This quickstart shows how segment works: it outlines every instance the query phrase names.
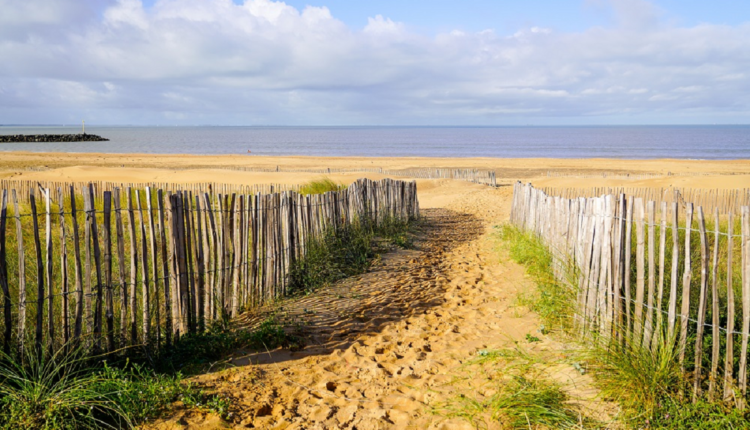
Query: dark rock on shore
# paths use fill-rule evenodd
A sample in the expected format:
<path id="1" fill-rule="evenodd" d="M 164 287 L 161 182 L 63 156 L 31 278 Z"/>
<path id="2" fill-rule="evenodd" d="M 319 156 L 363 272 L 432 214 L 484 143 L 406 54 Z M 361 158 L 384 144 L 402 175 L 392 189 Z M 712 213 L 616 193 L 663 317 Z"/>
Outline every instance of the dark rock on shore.
<path id="1" fill-rule="evenodd" d="M 100 136 L 91 134 L 87 134 L 52 134 L 30 135 L 0 135 L 0 143 L 23 142 L 72 142 L 95 141 L 106 141 L 110 140 Z"/>

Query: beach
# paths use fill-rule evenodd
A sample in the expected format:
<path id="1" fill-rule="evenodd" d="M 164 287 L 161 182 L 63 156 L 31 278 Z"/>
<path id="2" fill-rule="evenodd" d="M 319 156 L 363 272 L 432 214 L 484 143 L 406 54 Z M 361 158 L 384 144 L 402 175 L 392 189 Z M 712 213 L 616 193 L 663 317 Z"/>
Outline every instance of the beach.
<path id="1" fill-rule="evenodd" d="M 0 179 L 66 181 L 158 182 L 183 182 L 187 183 L 216 182 L 235 184 L 259 184 L 264 183 L 295 184 L 322 176 L 318 173 L 283 172 L 286 170 L 321 169 L 381 169 L 392 170 L 423 168 L 469 168 L 496 171 L 499 184 L 509 184 L 518 180 L 529 181 L 539 186 L 568 187 L 603 187 L 607 186 L 720 188 L 727 189 L 750 187 L 750 160 L 696 160 L 552 159 L 451 158 L 413 157 L 290 157 L 242 155 L 194 155 L 116 154 L 94 153 L 80 154 L 58 153 L 7 152 L 0 159 Z M 345 182 L 361 177 L 379 179 L 385 176 L 369 172 L 352 172 L 327 175 L 335 180 Z M 282 172 L 257 172 L 233 171 L 232 168 L 278 169 Z M 648 175 L 641 179 L 636 175 Z"/>
<path id="2" fill-rule="evenodd" d="M 0 161 L 0 179 L 39 181 L 82 181 L 259 184 L 297 184 L 324 176 L 320 173 L 286 172 L 282 170 L 460 168 L 496 170 L 498 188 L 451 179 L 417 179 L 421 216 L 413 248 L 384 253 L 365 274 L 349 278 L 309 295 L 248 311 L 239 317 L 235 324 L 249 327 L 273 313 L 300 322 L 306 345 L 298 351 L 280 348 L 269 351 L 238 350 L 189 380 L 232 401 L 231 415 L 223 418 L 199 409 L 176 406 L 162 418 L 147 424 L 145 428 L 355 428 L 362 429 L 395 428 L 472 429 L 470 422 L 439 411 L 459 396 L 492 396 L 491 381 L 485 377 L 498 370 L 467 367 L 480 351 L 516 349 L 542 362 L 541 377 L 556 381 L 585 415 L 607 423 L 617 416 L 617 406 L 601 400 L 590 376 L 579 373 L 565 361 L 570 349 L 563 339 L 545 333 L 538 315 L 517 301 L 535 286 L 522 267 L 510 260 L 497 235 L 497 227 L 509 220 L 513 183 L 519 180 L 541 187 L 671 187 L 727 189 L 750 188 L 750 160 L 713 161 L 681 160 L 427 158 L 299 157 L 73 154 L 15 152 L 5 154 Z M 389 175 L 366 171 L 324 175 L 346 185 L 361 177 L 380 179 Z M 237 170 L 250 168 L 276 170 L 255 172 Z M 480 417 L 492 426 L 492 416 Z"/>

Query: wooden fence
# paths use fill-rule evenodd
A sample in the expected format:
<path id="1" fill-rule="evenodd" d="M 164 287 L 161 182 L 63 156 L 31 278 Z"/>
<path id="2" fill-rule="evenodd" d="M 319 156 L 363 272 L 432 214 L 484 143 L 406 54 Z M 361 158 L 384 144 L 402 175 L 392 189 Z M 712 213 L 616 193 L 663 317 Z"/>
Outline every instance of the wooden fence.
<path id="1" fill-rule="evenodd" d="M 105 191 L 113 191 L 117 189 L 144 189 L 149 188 L 163 191 L 164 193 L 181 191 L 201 195 L 205 193 L 214 194 L 266 194 L 287 191 L 299 191 L 300 184 L 258 184 L 250 185 L 213 182 L 189 183 L 149 182 L 132 183 L 104 181 L 74 182 L 56 181 L 36 181 L 5 179 L 0 179 L 0 189 L 15 190 L 21 201 L 28 203 L 32 190 L 45 189 L 57 190 L 58 188 L 69 189 L 72 185 L 77 195 L 82 195 L 92 186 L 95 199 L 102 200 Z"/>
<path id="2" fill-rule="evenodd" d="M 680 367 L 690 379 L 693 401 L 706 394 L 710 398 L 720 398 L 744 408 L 748 382 L 748 342 L 750 338 L 750 208 L 742 205 L 739 218 L 732 211 L 722 214 L 716 206 L 711 214 L 690 203 L 644 201 L 641 197 L 608 194 L 597 197 L 565 198 L 548 194 L 531 186 L 516 183 L 514 193 L 511 220 L 513 224 L 542 238 L 551 249 L 555 274 L 561 281 L 573 271 L 577 276 L 576 330 L 584 337 L 655 350 L 666 344 L 676 346 Z"/>
<path id="3" fill-rule="evenodd" d="M 434 179 L 455 179 L 497 187 L 496 172 L 492 171 L 473 169 L 455 169 L 433 168 L 420 168 L 418 169 L 386 170 L 387 174 L 392 175 L 405 176 L 413 178 Z"/>
<path id="4" fill-rule="evenodd" d="M 494 186 L 497 186 L 496 175 L 496 171 L 467 168 L 463 169 L 453 168 L 417 168 L 395 169 L 384 169 L 380 167 L 362 168 L 324 168 L 320 169 L 298 168 L 289 168 L 278 166 L 276 168 L 238 167 L 227 167 L 223 169 L 236 171 L 263 172 L 315 173 L 320 174 L 351 173 L 378 173 L 391 176 L 398 176 L 422 179 L 453 179 Z"/>
<path id="5" fill-rule="evenodd" d="M 497 186 L 496 171 L 473 169 L 437 168 L 385 169 L 379 167 L 363 168 L 290 168 L 278 166 L 274 168 L 231 166 L 189 166 L 187 167 L 169 168 L 173 170 L 204 169 L 250 172 L 314 173 L 323 175 L 341 173 L 377 173 L 389 176 L 397 176 L 424 179 L 454 179 L 493 186 Z M 78 190 L 87 187 L 89 183 L 93 183 L 97 192 L 110 191 L 116 188 L 142 188 L 149 187 L 168 191 L 181 190 L 185 191 L 202 192 L 213 189 L 223 193 L 271 193 L 275 191 L 299 191 L 299 185 L 272 184 L 248 185 L 225 184 L 219 183 L 197 183 L 193 184 L 160 182 L 138 183 L 128 183 L 97 181 L 76 183 Z M 10 180 L 0 180 L 0 189 L 16 189 L 20 191 L 34 182 L 22 180 Z M 65 182 L 41 181 L 42 187 L 53 189 L 70 184 Z M 26 170 L 42 171 L 50 169 L 35 167 L 27 167 Z M 26 191 L 21 195 L 29 195 Z"/>
<path id="6" fill-rule="evenodd" d="M 741 207 L 750 205 L 750 189 L 710 189 L 667 187 L 599 187 L 577 188 L 541 187 L 539 189 L 548 195 L 558 196 L 566 199 L 570 199 L 582 197 L 587 198 L 605 195 L 618 195 L 623 194 L 648 201 L 654 201 L 658 203 L 666 202 L 669 206 L 676 201 L 683 210 L 689 202 L 696 206 L 701 206 L 707 212 L 713 212 L 717 208 L 721 214 L 732 213 L 739 216 Z"/>
<path id="7" fill-rule="evenodd" d="M 81 190 L 74 185 L 52 189 L 28 189 L 30 204 L 23 205 L 17 190 L 0 189 L 0 286 L 4 300 L 1 319 L 4 351 L 17 354 L 32 345 L 41 350 L 53 350 L 83 338 L 94 351 L 113 351 L 122 346 L 142 344 L 154 349 L 174 342 L 181 334 L 203 330 L 210 322 L 225 315 L 235 316 L 243 309 L 263 304 L 287 293 L 290 267 L 305 256 L 308 242 L 328 229 L 337 229 L 354 222 L 367 222 L 377 226 L 392 218 L 407 220 L 419 216 L 416 183 L 385 179 L 377 182 L 362 178 L 343 190 L 305 197 L 291 190 L 269 194 L 244 194 L 154 189 L 116 188 L 102 192 L 102 200 L 96 198 L 93 185 Z"/>
<path id="8" fill-rule="evenodd" d="M 589 179 L 617 179 L 636 180 L 651 179 L 676 176 L 685 177 L 717 176 L 738 175 L 747 175 L 747 172 L 669 172 L 665 173 L 643 172 L 597 172 L 587 173 L 564 171 L 548 171 L 546 176 L 551 177 Z"/>

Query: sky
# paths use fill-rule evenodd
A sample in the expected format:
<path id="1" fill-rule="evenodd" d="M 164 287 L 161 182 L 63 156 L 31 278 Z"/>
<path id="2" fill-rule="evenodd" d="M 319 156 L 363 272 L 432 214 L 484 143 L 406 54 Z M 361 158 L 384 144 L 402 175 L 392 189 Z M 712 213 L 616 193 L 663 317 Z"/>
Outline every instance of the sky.
<path id="1" fill-rule="evenodd" d="M 385 0 L 373 1 L 327 0 L 0 0 L 0 124 L 78 124 L 82 120 L 93 125 L 534 125 L 681 124 L 750 124 L 750 2 L 731 0 L 567 0 L 507 1 Z"/>

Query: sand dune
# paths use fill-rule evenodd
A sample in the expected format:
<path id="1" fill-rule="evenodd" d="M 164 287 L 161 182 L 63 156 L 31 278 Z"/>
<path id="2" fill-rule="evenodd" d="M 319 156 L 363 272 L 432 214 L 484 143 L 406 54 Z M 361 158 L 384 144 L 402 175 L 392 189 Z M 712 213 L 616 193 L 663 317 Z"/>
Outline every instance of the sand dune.
<path id="1" fill-rule="evenodd" d="M 309 343 L 300 351 L 279 350 L 263 353 L 238 350 L 222 369 L 191 378 L 205 387 L 233 398 L 232 416 L 227 421 L 199 411 L 179 409 L 146 427 L 159 428 L 277 428 L 338 429 L 418 428 L 451 429 L 474 428 L 465 421 L 432 413 L 432 407 L 463 392 L 484 395 L 486 388 L 472 377 L 460 377 L 464 364 L 482 349 L 508 348 L 518 344 L 551 360 L 547 376 L 558 381 L 588 413 L 607 419 L 607 405 L 597 403 L 590 379 L 575 372 L 570 365 L 553 365 L 555 358 L 565 354 L 565 345 L 552 336 L 539 334 L 539 317 L 516 304 L 518 294 L 533 288 L 523 269 L 499 253 L 493 226 L 508 220 L 512 187 L 495 188 L 444 179 L 418 180 L 420 204 L 424 212 L 415 249 L 389 253 L 366 274 L 345 280 L 324 291 L 283 303 L 285 316 L 302 322 L 302 332 Z M 103 155 L 9 153 L 0 160 L 0 178 L 37 180 L 153 182 L 299 183 L 321 175 L 304 173 L 257 173 L 226 170 L 221 167 L 240 166 L 314 168 L 382 167 L 391 169 L 413 167 L 469 167 L 497 169 L 501 185 L 520 179 L 542 186 L 577 187 L 609 186 L 731 188 L 750 187 L 750 164 L 747 160 L 714 162 L 670 160 L 530 160 L 399 158 L 383 159 L 298 157 Z M 592 175 L 603 172 L 656 173 L 664 175 L 641 179 L 546 177 L 547 170 L 568 174 Z M 382 178 L 380 174 L 347 173 L 330 175 L 332 179 L 347 183 L 359 177 Z M 263 318 L 268 308 L 243 315 L 237 323 L 249 325 Z M 541 342 L 526 345 L 524 338 L 529 333 L 541 338 Z M 700 172 L 709 176 L 666 176 L 667 172 L 689 174 Z M 40 172 L 29 167 L 45 167 Z"/>

